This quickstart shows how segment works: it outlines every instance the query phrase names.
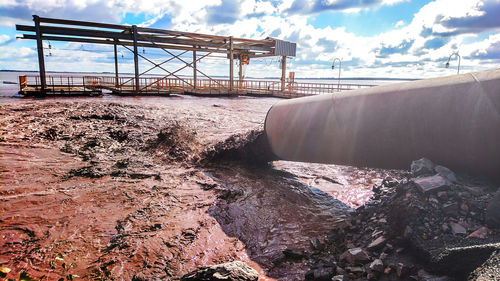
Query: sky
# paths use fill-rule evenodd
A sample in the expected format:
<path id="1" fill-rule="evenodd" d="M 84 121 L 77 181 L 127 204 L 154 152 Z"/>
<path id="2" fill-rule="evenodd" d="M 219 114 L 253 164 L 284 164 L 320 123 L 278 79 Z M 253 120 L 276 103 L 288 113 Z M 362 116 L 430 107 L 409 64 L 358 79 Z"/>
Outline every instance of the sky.
<path id="1" fill-rule="evenodd" d="M 459 57 L 461 62 L 460 73 L 480 71 L 500 68 L 500 0 L 420 0 L 416 1 L 392 0 L 181 0 L 0 0 L 0 69 L 37 70 L 38 66 L 35 40 L 15 39 L 20 33 L 15 30 L 15 24 L 33 25 L 32 15 L 57 18 L 146 26 L 165 29 L 259 39 L 272 37 L 297 43 L 297 56 L 287 60 L 287 70 L 296 72 L 295 77 L 311 77 L 324 78 L 337 77 L 339 64 L 332 70 L 332 62 L 336 59 L 342 60 L 341 77 L 429 78 L 456 74 Z M 77 71 L 114 72 L 113 46 L 44 41 L 45 51 L 51 54 L 45 58 L 47 71 Z M 281 71 L 278 58 L 251 59 L 244 72 L 247 77 L 279 77 Z M 203 59 L 198 65 L 201 70 L 212 75 L 228 75 L 228 61 L 222 58 Z M 133 73 L 133 55 L 125 49 L 120 49 L 119 64 L 121 73 Z M 158 49 L 144 49 L 145 55 L 157 62 L 168 59 L 169 55 Z M 171 71 L 184 65 L 181 61 L 172 61 L 167 64 Z M 141 59 L 140 69 L 145 70 L 153 65 Z M 450 68 L 444 67 L 451 55 Z M 181 74 L 190 75 L 190 71 L 186 68 Z M 184 59 L 191 59 L 191 54 L 185 54 Z"/>

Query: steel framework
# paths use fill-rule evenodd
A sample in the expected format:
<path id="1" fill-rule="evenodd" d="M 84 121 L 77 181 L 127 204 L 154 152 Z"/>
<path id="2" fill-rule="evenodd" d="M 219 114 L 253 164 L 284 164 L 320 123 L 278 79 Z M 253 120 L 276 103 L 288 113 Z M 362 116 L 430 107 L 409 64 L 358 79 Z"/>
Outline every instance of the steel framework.
<path id="1" fill-rule="evenodd" d="M 229 92 L 233 91 L 234 83 L 233 71 L 234 59 L 240 60 L 240 68 L 242 59 L 261 57 L 278 56 L 282 57 L 281 91 L 285 90 L 286 56 L 295 56 L 297 44 L 272 38 L 260 40 L 186 32 L 175 31 L 144 27 L 101 23 L 50 18 L 45 18 L 33 15 L 34 26 L 16 25 L 16 30 L 31 33 L 23 34 L 22 39 L 36 40 L 37 44 L 41 89 L 43 95 L 47 90 L 46 75 L 42 40 L 114 45 L 115 77 L 115 86 L 118 90 L 131 79 L 120 84 L 118 74 L 117 46 L 122 46 L 134 54 L 134 92 L 138 94 L 150 85 L 141 86 L 138 78 L 154 69 L 159 68 L 167 73 L 162 79 L 166 79 L 172 76 L 189 84 L 188 80 L 175 74 L 188 67 L 193 68 L 193 88 L 196 88 L 197 73 L 217 83 L 217 81 L 198 69 L 197 62 L 210 55 L 216 53 L 226 54 L 229 61 Z M 161 49 L 172 57 L 160 63 L 156 63 L 138 52 L 138 47 L 156 48 Z M 173 71 L 168 70 L 162 66 L 175 58 L 185 64 L 180 68 Z M 154 65 L 145 71 L 139 73 L 139 57 Z M 189 51 L 193 53 L 193 59 L 190 63 L 179 57 Z M 181 54 L 176 55 L 168 50 L 183 50 Z M 241 68 L 239 74 L 239 81 L 243 80 Z"/>

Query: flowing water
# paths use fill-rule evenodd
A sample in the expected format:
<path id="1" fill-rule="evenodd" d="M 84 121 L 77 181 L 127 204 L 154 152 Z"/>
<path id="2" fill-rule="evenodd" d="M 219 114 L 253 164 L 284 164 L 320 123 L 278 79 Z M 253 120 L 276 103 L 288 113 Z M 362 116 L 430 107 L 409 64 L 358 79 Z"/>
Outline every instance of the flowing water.
<path id="1" fill-rule="evenodd" d="M 306 258 L 294 261 L 294 255 L 308 251 L 314 238 L 322 242 L 354 208 L 362 205 L 370 198 L 373 185 L 388 176 L 397 176 L 400 172 L 331 165 L 274 161 L 271 165 L 249 166 L 237 160 L 198 161 L 202 152 L 236 134 L 242 134 L 242 141 L 248 132 L 261 129 L 268 109 L 280 99 L 240 97 L 235 98 L 161 97 L 119 97 L 106 96 L 99 98 L 0 99 L 0 264 L 8 266 L 15 272 L 27 271 L 33 276 L 49 275 L 52 279 L 61 275 L 59 268 L 51 269 L 49 263 L 60 252 L 68 262 L 76 264 L 70 271 L 87 279 L 102 278 L 149 280 L 157 278 L 174 280 L 200 266 L 242 259 L 257 270 L 263 280 L 302 280 L 310 265 Z"/>

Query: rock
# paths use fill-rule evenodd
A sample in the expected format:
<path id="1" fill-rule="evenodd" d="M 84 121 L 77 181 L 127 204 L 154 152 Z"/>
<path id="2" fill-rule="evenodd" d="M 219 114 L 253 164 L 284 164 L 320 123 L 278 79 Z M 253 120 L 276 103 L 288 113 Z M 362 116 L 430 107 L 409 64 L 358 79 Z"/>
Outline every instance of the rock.
<path id="1" fill-rule="evenodd" d="M 348 267 L 346 268 L 348 272 L 354 273 L 356 274 L 365 272 L 363 271 L 365 270 L 361 267 Z"/>
<path id="2" fill-rule="evenodd" d="M 410 270 L 408 266 L 402 263 L 398 263 L 396 267 L 396 273 L 398 277 L 402 278 L 407 276 Z"/>
<path id="3" fill-rule="evenodd" d="M 445 190 L 449 188 L 449 182 L 443 177 L 439 175 L 433 175 L 435 176 L 431 176 L 413 179 L 413 181 L 417 187 L 419 191 L 420 191 L 425 194 L 428 193 L 432 192 L 436 192 Z"/>
<path id="4" fill-rule="evenodd" d="M 457 223 L 450 223 L 451 230 L 454 235 L 461 234 L 465 235 L 467 232 L 465 228 L 461 225 Z"/>
<path id="5" fill-rule="evenodd" d="M 405 231 L 404 229 L 403 236 L 404 238 L 408 238 L 412 235 L 413 231 L 411 227 L 410 226 L 406 226 Z"/>
<path id="6" fill-rule="evenodd" d="M 196 270 L 181 277 L 181 281 L 217 281 L 222 280 L 226 281 L 230 280 L 235 281 L 258 281 L 258 272 L 249 266 L 244 263 L 240 261 L 231 262 L 217 265 L 207 266 L 201 267 Z"/>
<path id="7" fill-rule="evenodd" d="M 465 212 L 467 213 L 469 211 L 469 207 L 466 203 L 462 203 L 460 206 L 460 209 Z"/>
<path id="8" fill-rule="evenodd" d="M 487 226 L 491 228 L 498 229 L 500 229 L 500 191 L 499 189 L 491 200 L 487 207 L 485 217 Z"/>
<path id="9" fill-rule="evenodd" d="M 312 249 L 317 251 L 321 251 L 323 250 L 325 245 L 322 243 L 321 242 L 318 238 L 315 238 L 310 240 L 310 245 Z"/>
<path id="10" fill-rule="evenodd" d="M 387 266 L 384 270 L 384 274 L 390 274 L 392 271 L 392 267 L 391 266 Z"/>
<path id="11" fill-rule="evenodd" d="M 456 202 L 453 202 L 449 203 L 443 204 L 441 210 L 442 208 L 443 213 L 449 216 L 454 216 L 458 215 L 459 209 L 458 203 Z"/>
<path id="12" fill-rule="evenodd" d="M 333 267 L 325 267 L 321 266 L 315 269 L 312 269 L 308 271 L 305 277 L 305 280 L 326 281 L 330 281 L 332 277 L 335 273 L 335 268 Z"/>
<path id="13" fill-rule="evenodd" d="M 438 198 L 443 201 L 446 201 L 448 197 L 447 194 L 447 192 L 443 191 L 442 192 L 438 192 L 437 195 Z"/>
<path id="14" fill-rule="evenodd" d="M 451 170 L 446 167 L 438 165 L 434 168 L 434 171 L 440 175 L 445 178 L 449 181 L 453 183 L 457 182 L 456 176 L 455 175 Z"/>
<path id="15" fill-rule="evenodd" d="M 434 173 L 435 164 L 427 158 L 421 158 L 421 159 L 413 161 L 411 164 L 411 173 L 412 173 L 414 177 L 418 177 L 422 176 L 433 175 Z"/>
<path id="16" fill-rule="evenodd" d="M 344 281 L 344 275 L 337 275 L 331 278 L 333 279 L 330 280 L 335 281 Z"/>
<path id="17" fill-rule="evenodd" d="M 441 228 L 443 232 L 447 232 L 449 229 L 449 227 L 447 223 L 443 223 L 445 224 L 442 224 Z"/>
<path id="18" fill-rule="evenodd" d="M 466 237 L 469 238 L 476 238 L 483 239 L 487 238 L 488 235 L 490 231 L 487 227 L 483 226 L 481 227 L 480 227 L 468 236 Z"/>
<path id="19" fill-rule="evenodd" d="M 360 248 L 352 248 L 354 249 L 350 249 L 345 252 L 340 256 L 340 260 L 345 260 L 350 264 L 361 264 L 369 260 L 369 256 L 368 255 L 365 251 Z"/>
<path id="20" fill-rule="evenodd" d="M 371 270 L 378 272 L 382 272 L 384 269 L 384 265 L 382 260 L 380 259 L 375 259 L 369 266 Z"/>
<path id="21" fill-rule="evenodd" d="M 386 239 L 382 236 L 380 236 L 380 237 L 374 240 L 369 244 L 367 248 L 370 250 L 376 250 L 381 248 L 385 245 Z"/>

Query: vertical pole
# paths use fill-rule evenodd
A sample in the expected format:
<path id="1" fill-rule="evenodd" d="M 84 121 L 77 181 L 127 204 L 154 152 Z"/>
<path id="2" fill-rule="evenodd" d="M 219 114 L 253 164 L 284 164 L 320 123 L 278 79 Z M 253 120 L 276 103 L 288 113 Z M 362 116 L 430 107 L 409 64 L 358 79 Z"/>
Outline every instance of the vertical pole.
<path id="1" fill-rule="evenodd" d="M 339 60 L 339 67 L 338 82 L 338 91 L 340 91 L 340 81 L 341 69 L 341 65 L 342 61 L 340 60 Z"/>
<path id="2" fill-rule="evenodd" d="M 132 26 L 133 32 L 133 38 L 134 56 L 135 76 L 135 88 L 136 94 L 138 94 L 140 89 L 139 84 L 139 73 L 138 58 L 137 39 L 137 26 L 135 25 Z"/>
<path id="3" fill-rule="evenodd" d="M 286 56 L 282 56 L 282 67 L 281 84 L 281 91 L 284 92 L 285 90 L 286 73 Z"/>
<path id="4" fill-rule="evenodd" d="M 229 37 L 229 46 L 230 66 L 229 70 L 230 78 L 230 91 L 233 91 L 233 79 L 234 81 L 233 72 L 233 63 L 234 65 L 233 59 L 234 61 L 233 54 L 233 41 L 232 37 L 233 36 Z"/>
<path id="5" fill-rule="evenodd" d="M 115 70 L 115 87 L 118 88 L 119 84 L 119 80 L 118 75 L 119 77 L 118 70 L 118 65 L 117 48 L 117 39 L 115 39 L 114 48 L 114 52 Z"/>
<path id="6" fill-rule="evenodd" d="M 43 49 L 42 34 L 40 30 L 40 20 L 38 16 L 37 15 L 33 15 L 33 19 L 35 23 L 35 27 L 37 43 L 38 58 L 39 66 L 39 72 L 41 83 L 41 93 L 44 94 L 46 93 L 46 88 L 47 86 L 46 81 L 46 77 L 44 59 Z"/>
<path id="7" fill-rule="evenodd" d="M 193 50 L 193 75 L 194 83 L 194 87 L 196 90 L 197 80 L 197 65 L 196 63 L 197 55 L 195 50 Z M 194 45 L 193 47 L 195 47 Z"/>
<path id="8" fill-rule="evenodd" d="M 239 63 L 239 87 L 240 89 L 242 88 L 243 74 L 242 65 L 241 61 L 242 62 L 241 58 L 240 56 Z"/>

